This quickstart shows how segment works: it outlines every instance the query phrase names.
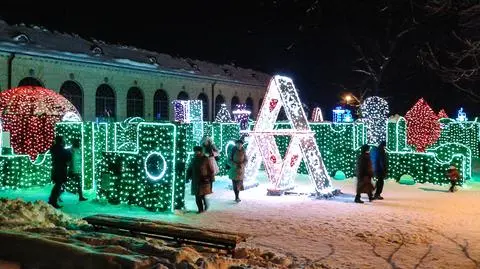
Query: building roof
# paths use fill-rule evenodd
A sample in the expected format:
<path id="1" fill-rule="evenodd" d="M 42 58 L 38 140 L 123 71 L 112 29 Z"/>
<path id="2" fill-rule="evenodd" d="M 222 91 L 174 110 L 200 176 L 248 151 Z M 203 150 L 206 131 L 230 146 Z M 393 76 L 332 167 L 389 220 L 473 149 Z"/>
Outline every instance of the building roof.
<path id="1" fill-rule="evenodd" d="M 94 39 L 88 40 L 83 38 L 76 34 L 61 33 L 57 31 L 51 31 L 43 27 L 35 26 L 26 26 L 25 24 L 15 25 L 9 25 L 4 21 L 0 19 L 0 50 L 2 47 L 22 51 L 32 51 L 44 53 L 53 57 L 67 58 L 78 60 L 92 60 L 96 62 L 108 63 L 125 66 L 137 69 L 148 69 L 162 71 L 170 71 L 182 74 L 204 76 L 214 79 L 224 80 L 261 86 L 267 85 L 271 76 L 267 74 L 250 69 L 242 68 L 231 65 L 220 65 L 198 60 L 187 58 L 177 58 L 167 54 L 155 52 L 124 45 L 118 45 L 108 44 L 103 41 Z"/>

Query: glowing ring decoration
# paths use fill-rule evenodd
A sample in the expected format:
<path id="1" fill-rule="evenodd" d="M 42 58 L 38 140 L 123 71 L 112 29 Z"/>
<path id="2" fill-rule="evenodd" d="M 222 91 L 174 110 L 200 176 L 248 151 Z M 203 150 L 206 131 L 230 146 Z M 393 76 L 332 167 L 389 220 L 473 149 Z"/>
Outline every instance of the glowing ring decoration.
<path id="1" fill-rule="evenodd" d="M 150 152 L 145 159 L 144 164 L 144 168 L 145 172 L 149 179 L 154 180 L 152 181 L 157 181 L 163 178 L 165 175 L 167 168 L 166 160 L 164 159 L 163 155 L 159 152 Z M 157 175 L 153 175 L 153 174 L 149 172 L 148 163 L 151 158 L 155 158 L 156 157 L 160 157 L 162 165 L 161 166 L 160 173 Z"/>

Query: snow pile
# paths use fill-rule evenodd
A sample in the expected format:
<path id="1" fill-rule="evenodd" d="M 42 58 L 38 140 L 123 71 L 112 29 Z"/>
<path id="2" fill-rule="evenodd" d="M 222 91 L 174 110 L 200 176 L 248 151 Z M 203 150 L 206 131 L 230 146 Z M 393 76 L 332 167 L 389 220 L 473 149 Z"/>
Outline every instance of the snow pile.
<path id="1" fill-rule="evenodd" d="M 20 199 L 12 200 L 1 198 L 0 201 L 0 229 L 8 229 L 23 230 L 33 228 L 48 228 L 63 227 L 71 229 L 84 227 L 89 225 L 85 221 L 73 218 L 62 212 L 54 209 L 52 206 L 42 201 L 30 202 L 26 202 Z"/>
<path id="2" fill-rule="evenodd" d="M 29 264 L 34 263 L 40 268 L 70 268 L 74 265 L 82 264 L 92 266 L 96 268 L 153 268 L 204 268 L 251 268 L 252 265 L 258 268 L 288 268 L 293 262 L 287 257 L 279 256 L 271 252 L 264 252 L 258 249 L 239 248 L 234 257 L 228 257 L 224 251 L 208 248 L 185 245 L 154 239 L 144 239 L 131 237 L 120 234 L 98 233 L 84 228 L 90 227 L 85 221 L 73 218 L 42 201 L 26 202 L 18 199 L 14 200 L 9 200 L 2 198 L 0 202 L 0 240 L 2 244 L 0 248 L 0 262 L 11 261 L 20 264 Z"/>

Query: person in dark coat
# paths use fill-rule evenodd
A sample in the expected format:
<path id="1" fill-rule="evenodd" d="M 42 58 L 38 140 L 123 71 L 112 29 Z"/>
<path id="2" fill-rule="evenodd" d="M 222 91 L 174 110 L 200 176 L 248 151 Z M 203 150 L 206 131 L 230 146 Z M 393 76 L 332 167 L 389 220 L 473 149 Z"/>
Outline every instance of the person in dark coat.
<path id="1" fill-rule="evenodd" d="M 373 195 L 372 193 L 374 188 L 371 181 L 373 176 L 373 170 L 372 163 L 370 157 L 370 147 L 367 145 L 363 145 L 361 148 L 361 153 L 358 159 L 357 164 L 357 187 L 355 201 L 357 203 L 365 203 L 361 199 L 361 193 L 367 193 L 370 201 L 373 201 Z"/>
<path id="2" fill-rule="evenodd" d="M 385 178 L 386 180 L 387 170 L 388 166 L 387 165 L 386 146 L 386 142 L 382 141 L 379 145 L 377 149 L 377 152 L 375 162 L 375 176 L 377 181 L 376 184 L 376 189 L 374 197 L 374 199 L 382 200 L 384 199 L 381 195 L 383 191 L 384 183 Z"/>
<path id="3" fill-rule="evenodd" d="M 51 193 L 49 200 L 49 204 L 56 208 L 62 208 L 58 203 L 58 199 L 61 193 L 61 189 L 63 184 L 67 181 L 68 171 L 68 165 L 71 161 L 71 155 L 69 151 L 65 147 L 64 141 L 62 136 L 57 136 L 53 145 L 50 150 L 52 163 L 51 178 L 54 184 Z"/>
<path id="4" fill-rule="evenodd" d="M 212 193 L 212 185 L 211 183 L 214 176 L 214 172 L 208 157 L 203 153 L 203 148 L 200 146 L 194 146 L 194 156 L 188 167 L 187 172 L 187 180 L 192 180 L 191 187 L 191 194 L 196 196 L 196 202 L 198 209 L 198 213 L 202 213 L 208 209 L 208 205 L 207 200 L 205 196 Z"/>
<path id="5" fill-rule="evenodd" d="M 87 199 L 83 196 L 82 179 L 82 151 L 80 147 L 80 140 L 75 138 L 72 142 L 72 146 L 70 151 L 71 157 L 71 162 L 69 168 L 69 175 L 70 179 L 74 181 L 77 186 L 77 192 L 79 196 L 79 201 L 86 201 Z"/>

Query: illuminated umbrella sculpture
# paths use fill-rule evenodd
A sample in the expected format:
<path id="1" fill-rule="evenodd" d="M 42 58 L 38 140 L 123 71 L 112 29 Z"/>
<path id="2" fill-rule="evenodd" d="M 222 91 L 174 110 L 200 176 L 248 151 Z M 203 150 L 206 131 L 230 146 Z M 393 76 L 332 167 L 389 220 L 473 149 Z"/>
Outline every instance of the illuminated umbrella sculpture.
<path id="1" fill-rule="evenodd" d="M 0 108 L 3 125 L 3 130 L 10 132 L 11 142 L 11 146 L 16 154 L 28 154 L 33 161 L 40 154 L 46 152 L 51 146 L 54 140 L 55 124 L 60 121 L 68 113 L 70 115 L 75 114 L 80 118 L 77 110 L 65 97 L 51 90 L 45 88 L 34 86 L 21 86 L 23 87 L 13 88 L 0 93 Z"/>

